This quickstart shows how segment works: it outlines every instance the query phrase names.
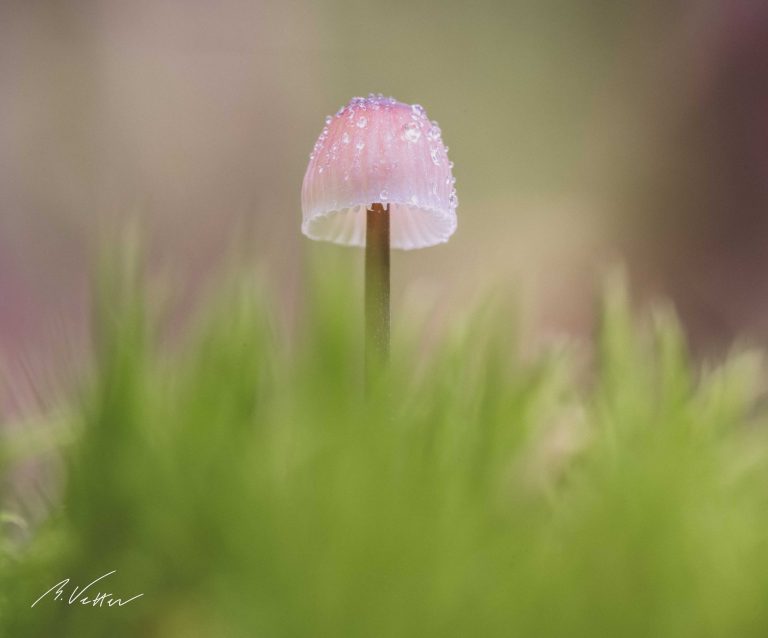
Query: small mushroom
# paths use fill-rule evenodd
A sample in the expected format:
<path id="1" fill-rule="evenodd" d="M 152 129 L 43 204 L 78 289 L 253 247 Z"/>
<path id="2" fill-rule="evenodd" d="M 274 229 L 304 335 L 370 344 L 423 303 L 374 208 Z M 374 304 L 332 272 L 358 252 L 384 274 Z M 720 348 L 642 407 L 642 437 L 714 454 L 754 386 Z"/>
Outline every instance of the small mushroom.
<path id="1" fill-rule="evenodd" d="M 447 241 L 456 229 L 456 210 L 458 203 L 450 161 L 437 122 L 429 120 L 422 106 L 401 103 L 390 97 L 372 94 L 367 98 L 355 97 L 334 115 L 326 118 L 326 124 L 312 151 L 302 187 L 303 233 L 310 238 L 346 245 L 366 247 L 366 318 L 369 370 L 387 358 L 389 339 L 389 248 L 408 250 L 427 247 Z"/>

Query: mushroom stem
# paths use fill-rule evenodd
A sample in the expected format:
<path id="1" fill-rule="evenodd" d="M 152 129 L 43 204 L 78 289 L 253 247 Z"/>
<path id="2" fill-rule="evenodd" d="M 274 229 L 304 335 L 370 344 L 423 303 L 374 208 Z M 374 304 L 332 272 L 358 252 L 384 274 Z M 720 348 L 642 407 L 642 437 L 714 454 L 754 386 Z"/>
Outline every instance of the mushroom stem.
<path id="1" fill-rule="evenodd" d="M 366 333 L 366 377 L 369 384 L 375 379 L 386 365 L 389 353 L 390 329 L 390 226 L 389 205 L 385 207 L 380 203 L 374 203 L 367 211 L 365 264 L 365 311 Z"/>

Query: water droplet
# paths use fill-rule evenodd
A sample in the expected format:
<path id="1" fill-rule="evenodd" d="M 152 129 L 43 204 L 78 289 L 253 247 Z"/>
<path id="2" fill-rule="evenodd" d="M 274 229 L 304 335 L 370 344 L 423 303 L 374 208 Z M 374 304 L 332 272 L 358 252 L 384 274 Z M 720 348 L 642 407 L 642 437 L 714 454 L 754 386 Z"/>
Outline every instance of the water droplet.
<path id="1" fill-rule="evenodd" d="M 435 141 L 439 140 L 441 135 L 441 131 L 439 127 L 433 124 L 430 128 L 427 134 L 427 138 L 431 141 Z"/>
<path id="2" fill-rule="evenodd" d="M 363 140 L 358 140 L 355 145 L 355 146 L 358 151 L 362 151 L 363 150 L 365 146 L 365 142 L 361 141 Z"/>
<path id="3" fill-rule="evenodd" d="M 356 124 L 358 128 L 365 128 L 367 124 L 367 119 L 365 116 L 361 116 L 357 121 Z"/>
<path id="4" fill-rule="evenodd" d="M 450 166 L 448 167 L 452 169 L 454 167 L 454 163 L 453 161 L 449 161 L 448 165 Z"/>
<path id="5" fill-rule="evenodd" d="M 431 150 L 431 156 L 432 162 L 436 165 L 440 165 L 440 158 L 439 151 L 436 147 Z"/>
<path id="6" fill-rule="evenodd" d="M 347 144 L 349 144 L 350 140 L 350 135 L 346 132 L 344 132 L 341 139 L 342 143 L 346 145 Z"/>
<path id="7" fill-rule="evenodd" d="M 349 172 L 344 171 L 343 177 L 344 181 L 349 181 L 350 177 Z"/>
<path id="8" fill-rule="evenodd" d="M 418 124 L 415 122 L 410 122 L 404 125 L 404 138 L 410 142 L 417 142 L 421 135 L 421 131 Z"/>
<path id="9" fill-rule="evenodd" d="M 322 165 L 321 164 L 318 168 L 318 173 L 323 173 L 324 169 L 324 166 Z"/>
<path id="10" fill-rule="evenodd" d="M 418 204 L 418 198 L 416 195 L 412 195 L 409 200 L 412 205 L 417 206 Z"/>
<path id="11" fill-rule="evenodd" d="M 449 195 L 448 202 L 450 207 L 454 209 L 458 207 L 458 199 L 457 195 L 455 191 L 454 191 Z"/>
<path id="12" fill-rule="evenodd" d="M 390 197 L 389 192 L 385 189 L 381 191 L 379 196 L 382 202 L 388 201 L 389 197 Z"/>
<path id="13" fill-rule="evenodd" d="M 326 125 L 328 125 L 332 122 L 333 118 L 329 115 L 330 116 L 326 116 L 325 121 Z"/>
<path id="14" fill-rule="evenodd" d="M 421 105 L 417 104 L 411 105 L 412 117 L 416 118 L 420 118 L 424 116 L 424 109 Z"/>

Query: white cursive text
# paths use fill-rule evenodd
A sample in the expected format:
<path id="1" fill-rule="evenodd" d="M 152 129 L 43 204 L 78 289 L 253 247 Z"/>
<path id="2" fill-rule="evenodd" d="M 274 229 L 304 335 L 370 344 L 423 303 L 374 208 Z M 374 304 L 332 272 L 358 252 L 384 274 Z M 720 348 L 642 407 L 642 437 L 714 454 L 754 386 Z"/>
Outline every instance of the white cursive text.
<path id="1" fill-rule="evenodd" d="M 125 600 L 113 597 L 113 593 L 98 592 L 90 598 L 84 594 L 95 584 L 113 574 L 116 573 L 116 569 L 101 576 L 82 588 L 74 587 L 68 598 L 64 598 L 65 594 L 65 589 L 68 585 L 71 579 L 66 579 L 56 584 L 40 596 L 30 607 L 33 607 L 48 595 L 55 591 L 54 600 L 65 602 L 69 605 L 78 603 L 85 606 L 89 605 L 93 607 L 101 607 L 105 604 L 109 607 L 117 606 L 121 607 L 138 598 L 145 594 L 138 594 Z"/>

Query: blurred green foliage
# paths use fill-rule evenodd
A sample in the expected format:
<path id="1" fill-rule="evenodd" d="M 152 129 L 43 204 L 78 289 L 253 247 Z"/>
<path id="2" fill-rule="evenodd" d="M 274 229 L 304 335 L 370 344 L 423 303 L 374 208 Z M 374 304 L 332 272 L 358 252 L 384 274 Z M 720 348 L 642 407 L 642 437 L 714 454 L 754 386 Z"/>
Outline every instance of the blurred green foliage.
<path id="1" fill-rule="evenodd" d="M 514 318 L 502 303 L 490 303 L 452 321 L 428 353 L 418 351 L 419 329 L 401 316 L 390 371 L 366 396 L 363 377 L 358 290 L 334 269 L 320 268 L 299 328 L 284 330 L 270 307 L 270 295 L 247 279 L 235 278 L 178 347 L 158 348 L 156 320 L 130 265 L 105 269 L 95 323 L 95 370 L 88 388 L 57 428 L 66 481 L 61 498 L 29 541 L 15 541 L 8 528 L 25 523 L 15 512 L 4 512 L 0 578 L 0 635 L 16 638 L 58 636 L 228 637 L 355 636 L 765 636 L 768 632 L 768 542 L 768 466 L 765 415 L 756 408 L 760 359 L 738 354 L 716 367 L 700 370 L 688 360 L 683 337 L 670 311 L 656 312 L 646 328 L 634 325 L 622 285 L 613 280 L 606 288 L 595 363 L 588 373 L 568 347 L 531 354 L 517 341 Z M 66 578 L 81 586 L 114 569 L 107 590 L 118 596 L 145 595 L 121 608 L 71 606 L 50 596 L 29 608 L 46 589 Z M 32 448 L 21 446 L 1 456 L 6 473 Z"/>

